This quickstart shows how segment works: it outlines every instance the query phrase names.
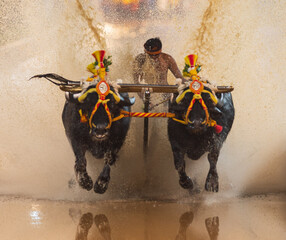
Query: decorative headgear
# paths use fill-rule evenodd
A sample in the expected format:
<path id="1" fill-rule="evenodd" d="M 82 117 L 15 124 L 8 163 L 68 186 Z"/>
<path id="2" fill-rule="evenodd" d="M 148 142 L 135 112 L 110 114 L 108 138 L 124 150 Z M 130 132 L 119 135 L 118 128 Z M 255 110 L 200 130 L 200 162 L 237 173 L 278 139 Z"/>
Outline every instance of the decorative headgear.
<path id="1" fill-rule="evenodd" d="M 105 51 L 103 50 L 100 50 L 96 51 L 93 53 L 92 54 L 96 60 L 97 64 L 100 68 L 104 68 L 103 59 L 104 59 Z"/>
<path id="2" fill-rule="evenodd" d="M 99 50 L 92 53 L 92 55 L 96 60 L 95 62 L 90 64 L 87 66 L 87 70 L 94 74 L 94 77 L 97 77 L 99 74 L 100 79 L 104 79 L 106 72 L 109 72 L 109 70 L 108 66 L 112 64 L 111 57 L 111 56 L 106 57 L 108 58 L 104 58 L 105 52 L 104 50 Z M 91 80 L 93 79 L 92 77 Z"/>
<path id="3" fill-rule="evenodd" d="M 198 56 L 195 54 L 191 54 L 185 57 L 185 66 L 183 70 L 183 76 L 187 77 L 191 77 L 191 79 L 194 75 L 194 77 L 198 77 L 197 75 L 200 70 L 201 70 L 201 66 L 196 64 Z"/>

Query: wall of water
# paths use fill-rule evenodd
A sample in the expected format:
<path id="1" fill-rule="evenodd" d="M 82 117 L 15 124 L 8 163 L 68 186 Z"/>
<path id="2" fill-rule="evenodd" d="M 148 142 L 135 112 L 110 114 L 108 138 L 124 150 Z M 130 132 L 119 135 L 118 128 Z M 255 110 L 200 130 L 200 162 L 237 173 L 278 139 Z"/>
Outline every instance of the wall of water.
<path id="1" fill-rule="evenodd" d="M 193 196 L 227 196 L 263 193 L 281 192 L 286 190 L 286 183 L 284 175 L 286 168 L 286 110 L 283 106 L 286 100 L 284 80 L 286 73 L 285 16 L 286 3 L 282 1 L 269 1 L 247 0 L 243 2 L 226 0 L 156 1 L 142 1 L 137 15 L 136 11 L 129 15 L 120 15 L 113 5 L 107 4 L 113 1 L 80 0 L 64 1 L 23 0 L 19 1 L 4 0 L 0 1 L 0 107 L 1 111 L 0 118 L 0 194 L 11 194 L 53 199 L 76 200 L 118 199 L 129 198 L 178 199 Z M 166 133 L 166 119 L 150 119 L 150 145 L 147 159 L 143 158 L 142 142 L 143 136 L 143 120 L 134 118 L 124 146 L 121 150 L 118 162 L 112 169 L 110 186 L 106 194 L 98 195 L 68 184 L 73 177 L 74 156 L 65 134 L 61 119 L 61 113 L 65 99 L 63 92 L 47 81 L 40 79 L 28 80 L 32 75 L 53 72 L 72 80 L 90 76 L 84 68 L 93 60 L 91 53 L 98 49 L 105 49 L 113 60 L 110 77 L 114 79 L 120 78 L 126 83 L 132 82 L 131 75 L 132 61 L 137 54 L 143 52 L 143 44 L 149 37 L 161 37 L 163 44 L 163 51 L 173 56 L 176 60 L 180 69 L 184 68 L 184 56 L 196 52 L 199 56 L 198 62 L 203 65 L 201 75 L 218 85 L 233 85 L 235 89 L 233 95 L 236 112 L 236 116 L 233 128 L 222 149 L 218 164 L 218 170 L 220 178 L 220 194 L 202 194 L 190 193 L 180 188 L 177 174 L 174 168 L 172 154 Z M 197 192 L 202 191 L 209 166 L 204 155 L 200 161 L 194 162 L 186 159 L 189 176 L 195 179 Z M 103 165 L 102 160 L 96 160 L 88 155 L 88 170 L 95 181 Z M 133 111 L 141 111 L 142 102 L 138 98 Z M 175 82 L 170 74 L 169 83 Z"/>

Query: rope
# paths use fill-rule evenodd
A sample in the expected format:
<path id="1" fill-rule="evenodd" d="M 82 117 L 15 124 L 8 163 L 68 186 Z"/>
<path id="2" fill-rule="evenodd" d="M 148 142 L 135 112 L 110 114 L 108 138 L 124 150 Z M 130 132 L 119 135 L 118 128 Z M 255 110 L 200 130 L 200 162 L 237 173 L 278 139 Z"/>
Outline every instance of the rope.
<path id="1" fill-rule="evenodd" d="M 122 110 L 119 116 L 113 119 L 112 121 L 116 121 L 121 119 L 125 117 L 132 117 L 149 118 L 164 117 L 168 118 L 172 118 L 172 120 L 176 121 L 182 124 L 186 125 L 188 123 L 184 120 L 182 120 L 175 118 L 175 114 L 173 113 L 165 112 L 153 113 L 135 112 L 130 112 Z"/>
<path id="2" fill-rule="evenodd" d="M 98 109 L 98 107 L 102 104 L 104 107 L 109 119 L 109 125 L 105 128 L 110 128 L 112 120 L 111 115 L 109 109 L 107 105 L 107 102 L 111 99 L 98 99 L 98 101 L 95 106 L 93 110 L 89 119 L 89 125 L 91 129 L 92 127 L 92 119 L 95 113 Z"/>
<path id="3" fill-rule="evenodd" d="M 163 112 L 153 113 L 137 112 L 130 112 L 122 110 L 120 116 L 123 115 L 121 118 L 124 117 L 136 117 L 145 118 L 145 117 L 149 118 L 154 117 L 152 118 L 160 117 L 164 117 L 171 118 L 175 117 L 175 114 L 173 113 Z"/>
<path id="4" fill-rule="evenodd" d="M 160 105 L 160 104 L 164 104 L 163 103 L 170 100 L 170 97 L 158 103 L 151 107 L 150 108 L 149 110 L 151 110 Z"/>

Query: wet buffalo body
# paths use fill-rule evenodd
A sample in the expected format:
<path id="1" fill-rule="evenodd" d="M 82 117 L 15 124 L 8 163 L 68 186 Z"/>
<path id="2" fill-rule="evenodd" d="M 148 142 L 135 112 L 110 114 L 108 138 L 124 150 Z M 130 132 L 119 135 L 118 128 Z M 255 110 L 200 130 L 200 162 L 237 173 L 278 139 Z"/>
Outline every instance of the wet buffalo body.
<path id="1" fill-rule="evenodd" d="M 216 167 L 221 148 L 231 129 L 234 118 L 234 107 L 231 93 L 221 93 L 217 94 L 218 102 L 219 102 L 216 108 L 207 93 L 202 93 L 202 97 L 207 106 L 211 118 L 216 120 L 218 125 L 222 125 L 223 129 L 220 133 L 216 133 L 213 127 L 209 127 L 201 123 L 205 120 L 205 112 L 200 103 L 196 101 L 189 115 L 189 120 L 187 125 L 178 122 L 171 119 L 168 120 L 168 134 L 173 153 L 175 167 L 179 175 L 179 182 L 181 186 L 186 189 L 193 189 L 193 183 L 190 177 L 186 174 L 185 167 L 185 156 L 193 160 L 199 159 L 203 154 L 208 153 L 208 159 L 210 167 L 205 184 L 205 189 L 208 191 L 212 191 L 217 192 L 219 188 L 217 168 Z M 186 113 L 188 107 L 193 97 L 193 93 L 190 92 L 186 94 L 183 100 L 177 104 L 174 100 L 170 105 L 169 111 L 175 113 L 178 118 L 182 118 Z"/>

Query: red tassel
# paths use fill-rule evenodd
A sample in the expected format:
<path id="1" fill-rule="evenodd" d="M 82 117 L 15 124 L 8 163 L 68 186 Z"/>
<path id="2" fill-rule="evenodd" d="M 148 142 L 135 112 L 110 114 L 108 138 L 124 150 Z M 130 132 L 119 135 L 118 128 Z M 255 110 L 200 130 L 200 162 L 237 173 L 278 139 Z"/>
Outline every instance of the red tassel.
<path id="1" fill-rule="evenodd" d="M 216 125 L 215 128 L 215 132 L 219 134 L 219 132 L 220 134 L 223 128 L 222 126 L 218 125 Z"/>

